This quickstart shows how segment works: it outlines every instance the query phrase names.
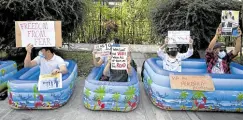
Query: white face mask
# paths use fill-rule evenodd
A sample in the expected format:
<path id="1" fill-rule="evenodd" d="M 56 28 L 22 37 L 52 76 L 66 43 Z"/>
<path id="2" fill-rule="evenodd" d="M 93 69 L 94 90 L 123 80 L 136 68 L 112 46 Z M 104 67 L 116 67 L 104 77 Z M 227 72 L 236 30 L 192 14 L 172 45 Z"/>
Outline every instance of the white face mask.
<path id="1" fill-rule="evenodd" d="M 222 59 L 226 56 L 226 52 L 224 51 L 218 53 L 218 57 Z"/>
<path id="2" fill-rule="evenodd" d="M 38 55 L 43 58 L 45 58 L 45 57 L 41 51 L 39 51 Z"/>

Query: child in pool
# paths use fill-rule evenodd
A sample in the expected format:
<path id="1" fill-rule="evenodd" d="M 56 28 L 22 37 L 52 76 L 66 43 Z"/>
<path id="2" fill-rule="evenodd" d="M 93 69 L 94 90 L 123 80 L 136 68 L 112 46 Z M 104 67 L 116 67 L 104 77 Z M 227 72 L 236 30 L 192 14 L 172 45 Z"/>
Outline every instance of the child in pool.
<path id="1" fill-rule="evenodd" d="M 163 69 L 166 70 L 176 72 L 181 72 L 181 61 L 184 59 L 186 59 L 193 55 L 193 41 L 191 38 L 190 41 L 189 47 L 186 53 L 179 53 L 179 50 L 176 44 L 168 44 L 168 38 L 166 38 L 165 41 L 165 43 L 161 46 L 157 52 L 158 56 L 163 60 Z"/>

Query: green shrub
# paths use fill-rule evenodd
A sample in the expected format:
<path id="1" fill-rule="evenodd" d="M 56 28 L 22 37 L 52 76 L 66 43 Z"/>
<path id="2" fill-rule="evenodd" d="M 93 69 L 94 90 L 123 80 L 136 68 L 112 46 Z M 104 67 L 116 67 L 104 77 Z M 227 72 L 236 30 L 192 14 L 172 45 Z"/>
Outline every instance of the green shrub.
<path id="1" fill-rule="evenodd" d="M 241 2 L 234 0 L 155 0 L 154 6 L 155 6 L 151 12 L 152 24 L 153 27 L 158 36 L 164 37 L 166 36 L 168 31 L 171 30 L 190 30 L 191 32 L 192 38 L 195 40 L 194 45 L 197 49 L 207 48 L 208 44 L 212 38 L 215 34 L 216 29 L 221 21 L 221 14 L 222 10 L 236 10 L 240 11 L 241 9 Z"/>
<path id="2" fill-rule="evenodd" d="M 82 26 L 86 9 L 85 6 L 85 0 L 1 0 L 0 3 L 0 50 L 8 50 L 7 53 L 11 56 L 21 56 L 25 55 L 24 50 L 22 49 L 11 49 L 15 47 L 15 21 L 25 21 L 29 20 L 46 21 L 50 21 L 61 20 L 62 22 L 62 36 L 64 41 L 67 41 L 69 39 L 70 33 L 73 33 L 73 36 L 78 36 L 80 26 Z"/>

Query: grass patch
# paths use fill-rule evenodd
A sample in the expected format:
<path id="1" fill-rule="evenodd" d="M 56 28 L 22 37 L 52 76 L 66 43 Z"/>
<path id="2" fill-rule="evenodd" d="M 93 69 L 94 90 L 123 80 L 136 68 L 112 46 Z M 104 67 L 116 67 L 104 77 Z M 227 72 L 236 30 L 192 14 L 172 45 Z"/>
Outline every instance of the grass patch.
<path id="1" fill-rule="evenodd" d="M 6 58 L 8 55 L 5 51 L 0 51 L 0 58 Z"/>
<path id="2" fill-rule="evenodd" d="M 156 57 L 158 57 L 157 53 L 148 53 L 144 54 L 146 59 Z"/>
<path id="3" fill-rule="evenodd" d="M 93 67 L 94 67 L 93 65 L 92 58 L 92 54 L 91 52 L 81 51 L 60 51 L 62 55 L 62 57 L 66 60 L 72 60 L 76 62 L 78 66 L 78 75 L 81 76 L 87 76 L 90 72 Z"/>

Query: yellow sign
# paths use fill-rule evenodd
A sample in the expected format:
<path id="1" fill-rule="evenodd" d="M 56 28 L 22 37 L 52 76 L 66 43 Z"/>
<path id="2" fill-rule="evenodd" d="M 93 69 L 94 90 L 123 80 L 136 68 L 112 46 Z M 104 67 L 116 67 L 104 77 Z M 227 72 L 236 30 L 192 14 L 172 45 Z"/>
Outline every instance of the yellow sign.
<path id="1" fill-rule="evenodd" d="M 50 74 L 40 75 L 39 78 L 38 85 L 38 89 L 39 91 L 43 90 L 47 90 L 54 89 L 62 88 L 62 75 L 63 74 L 59 73 L 55 75 Z"/>

